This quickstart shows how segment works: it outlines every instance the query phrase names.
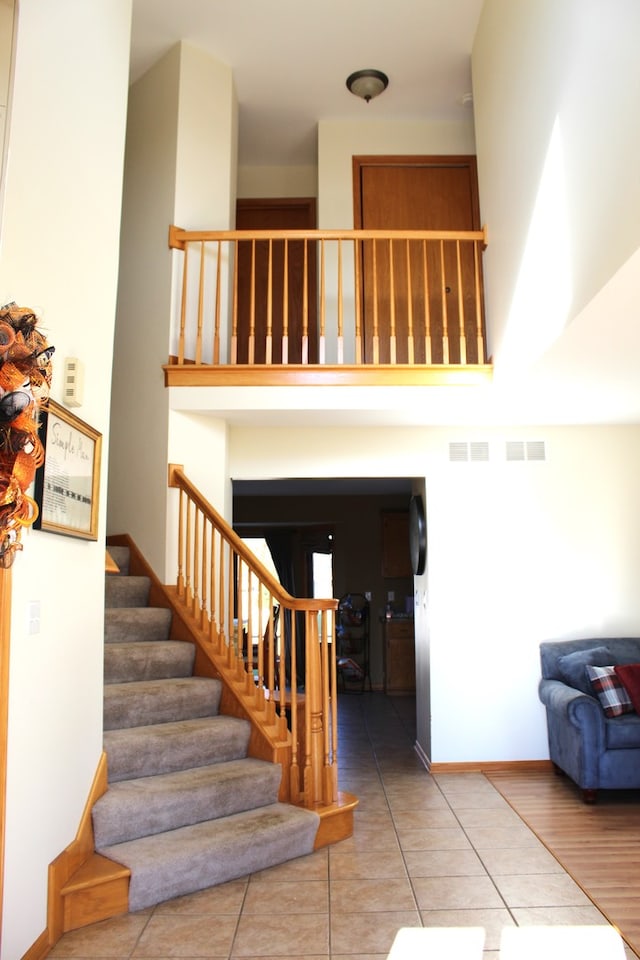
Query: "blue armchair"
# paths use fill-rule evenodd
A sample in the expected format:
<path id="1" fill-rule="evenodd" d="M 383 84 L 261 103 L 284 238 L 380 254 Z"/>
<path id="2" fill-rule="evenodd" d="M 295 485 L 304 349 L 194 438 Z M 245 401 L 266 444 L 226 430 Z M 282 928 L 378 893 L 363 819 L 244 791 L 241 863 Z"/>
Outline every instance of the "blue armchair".
<path id="1" fill-rule="evenodd" d="M 586 665 L 603 667 L 619 664 L 640 663 L 640 638 L 599 638 L 564 641 L 549 641 L 540 644 L 541 669 L 542 677 L 539 684 L 539 696 L 546 709 L 550 758 L 558 771 L 563 771 L 581 788 L 585 802 L 595 803 L 598 789 L 640 789 L 640 716 L 635 711 L 611 718 L 607 717 L 587 675 Z"/>

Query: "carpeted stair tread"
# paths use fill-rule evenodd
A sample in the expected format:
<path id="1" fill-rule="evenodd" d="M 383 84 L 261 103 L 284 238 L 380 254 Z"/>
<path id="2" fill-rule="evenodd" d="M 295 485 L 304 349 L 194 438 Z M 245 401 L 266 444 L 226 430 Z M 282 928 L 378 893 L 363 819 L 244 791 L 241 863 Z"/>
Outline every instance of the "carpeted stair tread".
<path id="1" fill-rule="evenodd" d="M 150 680 L 132 683 L 116 683 L 104 685 L 104 731 L 165 723 L 177 718 L 188 719 L 215 715 L 218 710 L 221 694 L 221 684 L 219 680 L 202 676 L 160 680 Z"/>
<path id="2" fill-rule="evenodd" d="M 132 872 L 129 891 L 129 909 L 134 912 L 157 903 L 246 875 L 312 852 L 319 823 L 319 816 L 311 811 L 284 804 L 276 803 L 261 808 L 159 834 L 100 848 L 97 852 L 130 868 Z"/>
<path id="3" fill-rule="evenodd" d="M 108 760 L 108 778 L 110 783 L 127 779 L 151 777 L 155 775 L 239 759 L 246 756 L 250 733 L 250 724 L 242 719 L 222 715 L 210 717 L 108 731 L 104 735 L 104 746 Z"/>
<path id="4" fill-rule="evenodd" d="M 118 607 L 141 607 L 147 605 L 150 588 L 150 579 L 145 576 L 130 576 L 112 575 L 105 578 L 105 607 L 109 608 Z"/>
<path id="5" fill-rule="evenodd" d="M 145 680 L 164 679 L 192 676 L 195 656 L 195 646 L 191 643 L 179 641 L 156 641 L 154 642 L 131 642 L 106 644 L 104 651 L 104 681 L 108 684 L 124 682 L 136 682 Z"/>
<path id="6" fill-rule="evenodd" d="M 166 608 L 148 607 L 118 607 L 105 609 L 105 643 L 155 641 L 168 640 L 170 631 L 172 618 L 172 611 Z"/>
<path id="7" fill-rule="evenodd" d="M 108 789 L 92 807 L 93 828 L 97 853 L 130 869 L 129 910 L 134 911 L 260 870 L 312 852 L 321 818 L 314 812 L 278 801 L 282 775 L 281 765 L 247 756 L 252 728 L 246 719 L 218 714 L 222 692 L 221 680 L 193 675 L 196 649 L 193 643 L 172 640 L 172 610 L 148 606 L 152 583 L 148 577 L 130 575 L 130 549 L 111 546 L 109 552 L 120 572 L 105 575 L 104 718 L 104 747 L 107 757 Z"/>
<path id="8" fill-rule="evenodd" d="M 130 551 L 128 546 L 111 545 L 107 544 L 107 549 L 112 559 L 119 568 L 119 575 L 129 575 Z M 117 576 L 118 574 L 114 574 L 112 575 Z"/>
<path id="9" fill-rule="evenodd" d="M 281 779 L 281 768 L 276 764 L 253 758 L 245 758 L 156 776 L 127 780 L 112 784 L 109 789 L 95 804 L 92 811 L 96 847 L 101 847 L 171 830 L 203 821 L 223 817 L 276 802 Z"/>

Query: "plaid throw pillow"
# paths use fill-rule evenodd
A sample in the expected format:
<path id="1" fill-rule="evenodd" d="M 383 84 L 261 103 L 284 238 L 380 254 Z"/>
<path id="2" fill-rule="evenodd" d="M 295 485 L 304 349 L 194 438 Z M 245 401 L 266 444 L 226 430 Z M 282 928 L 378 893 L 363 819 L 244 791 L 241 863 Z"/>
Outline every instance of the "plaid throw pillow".
<path id="1" fill-rule="evenodd" d="M 585 668 L 593 689 L 607 717 L 614 718 L 634 711 L 633 705 L 625 688 L 616 674 L 614 666 L 603 666 L 599 667 L 587 665 Z"/>

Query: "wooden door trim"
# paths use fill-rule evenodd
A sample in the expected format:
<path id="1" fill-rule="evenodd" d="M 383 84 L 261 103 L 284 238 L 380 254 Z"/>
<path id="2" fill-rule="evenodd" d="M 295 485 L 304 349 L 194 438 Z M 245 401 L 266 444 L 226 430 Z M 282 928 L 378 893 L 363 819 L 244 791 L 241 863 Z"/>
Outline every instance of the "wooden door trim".
<path id="1" fill-rule="evenodd" d="M 316 229 L 317 223 L 317 201 L 315 197 L 307 197 L 297 198 L 238 198 L 236 201 L 236 209 L 257 210 L 282 209 L 284 208 L 291 209 L 307 210 L 309 217 L 309 229 Z"/>
<path id="2" fill-rule="evenodd" d="M 477 181 L 477 159 L 475 155 L 360 155 L 352 157 L 354 220 L 354 229 L 363 229 L 362 216 L 362 171 L 364 167 L 377 166 L 422 167 L 428 166 L 468 167 L 472 173 L 470 184 L 472 195 L 472 206 L 473 230 L 481 230 L 479 195 Z"/>

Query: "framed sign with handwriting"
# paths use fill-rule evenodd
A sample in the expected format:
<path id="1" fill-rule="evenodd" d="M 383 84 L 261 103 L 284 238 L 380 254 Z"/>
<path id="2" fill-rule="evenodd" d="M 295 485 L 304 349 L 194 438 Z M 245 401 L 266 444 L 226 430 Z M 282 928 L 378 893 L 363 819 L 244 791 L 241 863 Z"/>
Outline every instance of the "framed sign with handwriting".
<path id="1" fill-rule="evenodd" d="M 98 502 L 102 435 L 62 406 L 50 400 L 46 410 L 41 411 L 39 432 L 45 452 L 44 464 L 35 472 L 34 496 L 39 512 L 33 526 L 37 529 L 96 541 L 98 533 Z"/>

